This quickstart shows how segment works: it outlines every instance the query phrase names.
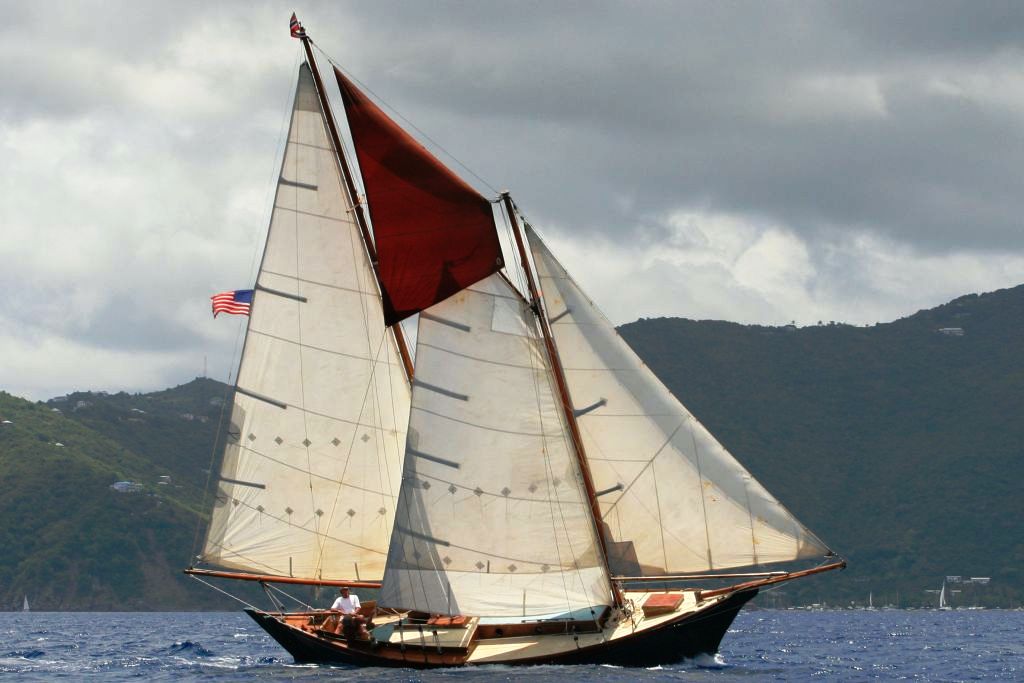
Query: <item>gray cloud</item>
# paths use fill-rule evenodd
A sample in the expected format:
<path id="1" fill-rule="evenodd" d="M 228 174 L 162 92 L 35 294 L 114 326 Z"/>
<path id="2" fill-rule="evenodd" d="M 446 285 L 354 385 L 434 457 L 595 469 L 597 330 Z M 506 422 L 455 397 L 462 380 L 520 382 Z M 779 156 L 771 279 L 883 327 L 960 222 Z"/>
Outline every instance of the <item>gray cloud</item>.
<path id="1" fill-rule="evenodd" d="M 972 291 L 1016 284 L 1024 278 L 1024 197 L 1019 179 L 1024 153 L 1024 8 L 1015 3 L 573 3 L 324 3 L 300 11 L 311 33 L 343 66 L 496 189 L 509 188 L 584 284 L 618 322 L 649 314 L 724 318 L 750 322 L 887 319 Z M 284 33 L 291 6 L 281 3 L 19 3 L 1 0 L 0 57 L 6 66 L 0 78 L 0 288 L 19 293 L 0 300 L 0 347 L 10 360 L 0 372 L 0 383 L 41 397 L 73 387 L 142 388 L 189 378 L 207 354 L 218 377 L 226 376 L 237 326 L 209 319 L 206 296 L 249 282 L 262 239 L 299 46 Z M 91 357 L 94 371 L 44 361 L 43 351 Z"/>

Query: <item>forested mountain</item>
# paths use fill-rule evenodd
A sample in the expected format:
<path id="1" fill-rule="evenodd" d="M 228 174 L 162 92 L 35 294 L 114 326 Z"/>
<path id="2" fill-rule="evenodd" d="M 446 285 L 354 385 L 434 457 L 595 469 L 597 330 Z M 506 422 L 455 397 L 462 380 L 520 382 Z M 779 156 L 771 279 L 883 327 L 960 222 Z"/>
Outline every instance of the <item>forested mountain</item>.
<path id="1" fill-rule="evenodd" d="M 669 319 L 641 320 L 621 327 L 622 334 L 666 384 L 766 487 L 838 552 L 850 559 L 850 568 L 842 574 L 792 584 L 781 589 L 801 601 L 864 601 L 871 590 L 876 602 L 915 604 L 935 598 L 922 591 L 940 588 L 944 575 L 991 577 L 988 586 L 965 585 L 960 600 L 1019 605 L 1024 589 L 1024 486 L 1024 286 L 981 295 L 970 295 L 891 323 L 865 327 L 831 324 L 801 328 L 746 326 L 722 322 Z"/>
<path id="2" fill-rule="evenodd" d="M 876 603 L 927 604 L 946 575 L 991 577 L 989 585 L 965 584 L 953 602 L 1017 606 L 1024 596 L 1024 535 L 1020 530 L 1024 499 L 1024 286 L 966 298 L 892 322 L 868 327 L 828 324 L 802 328 L 753 326 L 681 319 L 640 320 L 620 328 L 625 338 L 675 393 L 767 488 L 849 562 L 849 570 L 792 584 L 758 599 L 762 604 L 863 603 L 870 590 Z M 38 609 L 234 609 L 237 605 L 180 574 L 194 549 L 196 528 L 206 513 L 204 491 L 229 388 L 212 380 L 200 379 L 175 388 L 148 394 L 77 393 L 36 404 L 0 392 L 0 589 L 0 609 L 18 608 L 25 594 Z M 118 481 L 135 483 L 127 493 L 110 488 Z"/>
<path id="3" fill-rule="evenodd" d="M 220 409 L 226 386 L 205 379 L 172 390 L 145 395 L 78 393 L 37 405 L 0 392 L 0 575 L 0 609 L 19 608 L 26 594 L 35 609 L 123 609 L 230 608 L 230 603 L 181 574 L 180 569 L 187 564 L 201 509 L 200 504 Z M 123 492 L 111 487 L 120 481 Z"/>

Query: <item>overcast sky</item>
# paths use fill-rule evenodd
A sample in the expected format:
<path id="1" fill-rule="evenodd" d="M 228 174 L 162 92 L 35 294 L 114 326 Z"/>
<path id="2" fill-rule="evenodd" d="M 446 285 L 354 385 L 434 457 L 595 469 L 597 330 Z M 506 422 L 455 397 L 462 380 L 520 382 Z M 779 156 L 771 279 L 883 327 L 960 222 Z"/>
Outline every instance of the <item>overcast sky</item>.
<path id="1" fill-rule="evenodd" d="M 244 319 L 209 316 L 209 294 L 250 285 L 265 232 L 301 46 L 286 31 L 292 8 L 326 52 L 453 156 L 443 158 L 486 194 L 506 187 L 572 273 L 616 323 L 657 315 L 768 324 L 835 320 L 861 324 L 892 320 L 965 294 L 1024 283 L 1024 4 L 1013 2 L 684 3 L 514 2 L 234 3 L 0 2 L 0 387 L 36 400 L 76 390 L 151 390 L 182 383 L 202 373 L 226 381 Z"/>

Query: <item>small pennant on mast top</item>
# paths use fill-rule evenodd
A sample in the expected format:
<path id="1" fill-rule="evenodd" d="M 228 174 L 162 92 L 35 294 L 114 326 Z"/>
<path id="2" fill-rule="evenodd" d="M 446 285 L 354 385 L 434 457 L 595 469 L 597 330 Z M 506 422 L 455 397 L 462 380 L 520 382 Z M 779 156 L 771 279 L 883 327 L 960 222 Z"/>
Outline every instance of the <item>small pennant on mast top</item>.
<path id="1" fill-rule="evenodd" d="M 306 37 L 305 30 L 297 18 L 296 13 L 292 13 L 290 21 L 290 33 L 291 37 L 300 39 Z"/>

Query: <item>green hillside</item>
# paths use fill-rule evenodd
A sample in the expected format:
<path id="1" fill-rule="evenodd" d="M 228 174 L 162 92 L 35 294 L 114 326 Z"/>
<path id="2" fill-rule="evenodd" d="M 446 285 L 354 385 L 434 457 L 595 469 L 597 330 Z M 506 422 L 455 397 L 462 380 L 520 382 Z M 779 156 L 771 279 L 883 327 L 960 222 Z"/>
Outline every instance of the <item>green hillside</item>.
<path id="1" fill-rule="evenodd" d="M 759 599 L 763 604 L 864 603 L 870 590 L 877 605 L 898 600 L 905 606 L 935 601 L 925 590 L 938 588 L 945 575 L 992 577 L 988 586 L 965 585 L 953 602 L 1016 606 L 1024 600 L 1024 540 L 1019 521 L 1024 515 L 1020 481 L 1024 476 L 1024 286 L 979 296 L 972 295 L 892 323 L 863 328 L 829 324 L 798 329 L 679 319 L 641 320 L 621 327 L 622 334 L 682 401 L 791 510 L 851 563 L 849 570 L 791 584 Z M 199 378 L 176 388 L 145 394 L 79 392 L 44 403 L 32 403 L 0 392 L 0 446 L 0 609 L 17 609 L 26 593 L 37 609 L 236 609 L 236 604 L 179 573 L 194 550 L 195 527 L 205 519 L 204 492 L 228 386 Z M 140 491 L 123 494 L 110 488 L 118 480 L 138 483 Z M 962 328 L 963 336 L 940 333 L 939 328 Z"/>
<path id="2" fill-rule="evenodd" d="M 225 609 L 231 604 L 180 573 L 192 546 L 218 410 L 211 410 L 214 419 L 172 422 L 170 414 L 196 387 L 194 383 L 178 390 L 145 396 L 81 394 L 46 404 L 35 404 L 0 392 L 0 451 L 0 548 L 0 607 L 19 608 L 26 594 L 36 609 Z M 118 492 L 110 486 L 120 481 L 137 483 L 141 491 Z"/>
<path id="3" fill-rule="evenodd" d="M 669 319 L 643 320 L 623 326 L 621 333 L 672 390 L 770 491 L 851 563 L 846 573 L 783 588 L 799 601 L 864 602 L 870 590 L 877 604 L 899 600 L 903 605 L 935 600 L 923 590 L 940 586 L 944 575 L 992 577 L 988 587 L 965 586 L 961 599 L 991 604 L 1019 604 L 1024 596 L 1024 536 L 1021 532 L 1024 504 L 1020 483 L 1024 473 L 1024 290 L 1024 286 L 983 295 L 971 295 L 891 323 L 862 328 L 829 324 L 804 328 L 744 326 L 722 322 Z M 941 328 L 962 328 L 963 336 L 939 332 Z"/>

